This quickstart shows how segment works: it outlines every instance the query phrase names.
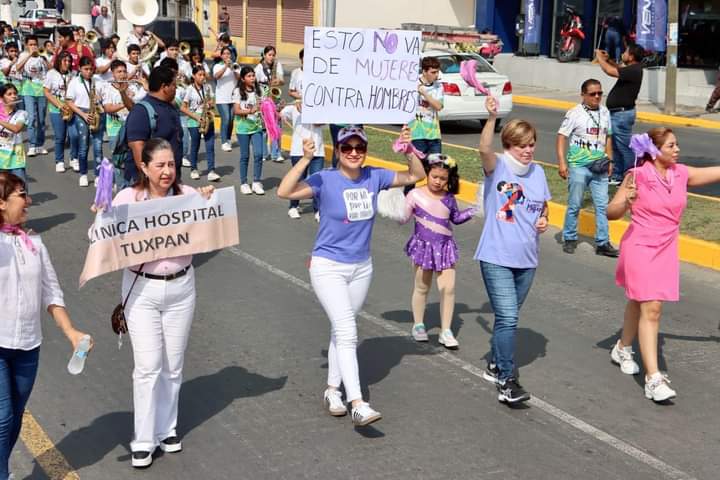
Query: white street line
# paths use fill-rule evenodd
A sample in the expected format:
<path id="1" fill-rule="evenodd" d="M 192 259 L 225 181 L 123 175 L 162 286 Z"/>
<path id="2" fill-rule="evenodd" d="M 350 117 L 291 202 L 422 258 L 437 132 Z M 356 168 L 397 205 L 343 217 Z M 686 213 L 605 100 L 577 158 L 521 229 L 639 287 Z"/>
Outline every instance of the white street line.
<path id="1" fill-rule="evenodd" d="M 545 401 L 533 396 L 528 403 L 533 406 L 580 431 L 634 459 L 653 468 L 673 480 L 697 480 L 696 478 L 678 469 L 606 432 L 595 427 L 565 411 Z M 254 256 L 236 247 L 230 247 L 229 251 L 252 264 L 273 274 L 310 293 L 314 293 L 312 287 L 309 283 Z M 433 357 L 438 357 L 481 379 L 483 374 L 483 369 L 475 366 L 445 351 Z M 395 335 L 407 336 L 407 332 L 384 320 L 363 310 L 358 313 L 358 316 Z"/>

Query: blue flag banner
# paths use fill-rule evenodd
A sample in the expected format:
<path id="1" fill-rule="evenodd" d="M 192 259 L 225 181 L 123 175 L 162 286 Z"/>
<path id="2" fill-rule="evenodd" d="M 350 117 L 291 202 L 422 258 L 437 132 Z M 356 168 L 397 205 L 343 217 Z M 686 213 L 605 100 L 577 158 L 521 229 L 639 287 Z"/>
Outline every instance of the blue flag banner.
<path id="1" fill-rule="evenodd" d="M 526 44 L 539 44 L 540 40 L 540 36 L 541 20 L 540 16 L 541 0 L 527 0 L 525 7 L 525 17 L 524 42 Z"/>
<path id="2" fill-rule="evenodd" d="M 638 0 L 637 11 L 638 11 L 636 28 L 637 36 L 637 44 L 648 50 L 659 52 L 664 52 L 666 48 L 667 22 L 667 0 Z"/>

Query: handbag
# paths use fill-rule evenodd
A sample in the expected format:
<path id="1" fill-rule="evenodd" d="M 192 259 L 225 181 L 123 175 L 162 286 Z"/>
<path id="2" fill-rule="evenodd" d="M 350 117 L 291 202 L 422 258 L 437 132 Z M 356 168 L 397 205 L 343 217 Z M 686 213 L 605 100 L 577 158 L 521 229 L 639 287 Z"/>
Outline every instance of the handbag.
<path id="1" fill-rule="evenodd" d="M 128 332 L 124 309 L 131 293 L 143 268 L 144 264 L 142 264 L 137 272 L 132 284 L 123 302 L 116 306 L 111 316 L 111 325 L 112 329 L 115 334 L 124 334 Z"/>
<path id="2" fill-rule="evenodd" d="M 597 174 L 609 174 L 609 167 L 611 159 L 604 155 L 603 158 L 596 160 L 586 166 L 592 173 Z"/>

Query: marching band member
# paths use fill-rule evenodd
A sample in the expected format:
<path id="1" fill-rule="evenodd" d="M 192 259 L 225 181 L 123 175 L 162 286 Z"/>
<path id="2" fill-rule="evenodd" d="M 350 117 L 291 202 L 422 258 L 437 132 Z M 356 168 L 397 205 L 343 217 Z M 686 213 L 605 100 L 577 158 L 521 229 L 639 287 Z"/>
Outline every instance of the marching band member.
<path id="1" fill-rule="evenodd" d="M 92 91 L 96 86 L 93 81 L 94 61 L 89 57 L 83 57 L 80 61 L 80 74 L 70 81 L 67 92 L 68 104 L 75 114 L 69 134 L 77 138 L 79 150 L 79 186 L 88 187 L 88 151 L 91 140 L 96 143 L 97 132 L 90 132 L 89 125 L 95 114 L 95 105 L 91 105 L 90 96 Z M 95 155 L 96 173 L 100 165 L 102 153 Z M 96 104 L 100 103 L 100 92 L 96 88 L 95 93 Z"/>
<path id="2" fill-rule="evenodd" d="M 126 66 L 125 62 L 118 59 L 111 61 L 110 68 L 112 75 L 111 81 L 106 84 L 102 91 L 101 97 L 106 119 L 105 126 L 108 137 L 109 151 L 110 153 L 114 152 L 119 132 L 123 124 L 126 120 L 130 109 L 134 106 L 133 93 L 128 82 Z"/>
<path id="3" fill-rule="evenodd" d="M 293 70 L 290 80 L 289 84 L 288 93 L 289 96 L 297 100 L 302 100 L 303 65 L 304 67 L 304 49 L 301 49 L 299 53 L 299 59 L 301 63 L 301 66 Z"/>
<path id="4" fill-rule="evenodd" d="M 188 130 L 191 141 L 190 152 L 191 178 L 196 180 L 200 178 L 197 167 L 201 136 L 200 125 L 205 109 L 214 110 L 214 100 L 211 86 L 206 83 L 205 70 L 201 65 L 194 65 L 193 70 L 193 84 L 186 88 L 181 108 L 181 112 L 188 118 L 187 123 Z M 207 181 L 218 181 L 221 177 L 215 172 L 214 143 L 215 137 L 214 122 L 210 121 L 204 134 L 206 156 L 208 169 Z"/>
<path id="5" fill-rule="evenodd" d="M 155 62 L 154 67 L 160 66 L 161 62 L 166 58 L 173 58 L 177 63 L 179 72 L 183 78 L 183 83 L 190 83 L 192 78 L 192 68 L 189 62 L 184 59 L 180 54 L 179 49 L 179 42 L 175 39 L 171 39 L 166 45 L 166 50 L 161 54 L 159 59 Z"/>
<path id="6" fill-rule="evenodd" d="M 149 79 L 150 70 L 147 64 L 140 62 L 140 58 L 141 48 L 136 44 L 132 44 L 127 47 L 128 60 L 126 64 L 127 79 L 140 81 Z M 147 92 L 146 88 L 139 92 L 140 96 L 144 96 Z M 140 99 L 135 98 L 135 102 Z"/>
<path id="7" fill-rule="evenodd" d="M 69 27 L 60 27 L 56 29 L 58 36 L 58 47 L 55 52 L 56 56 L 60 51 L 68 51 L 71 55 L 73 60 L 71 69 L 76 73 L 79 69 L 79 65 L 81 57 L 85 57 L 94 58 L 94 52 L 86 45 L 77 42 L 73 30 Z M 54 65 L 54 60 L 52 62 Z"/>
<path id="8" fill-rule="evenodd" d="M 282 65 L 276 58 L 276 50 L 274 46 L 266 46 L 263 50 L 262 57 L 262 61 L 256 65 L 255 70 L 256 81 L 260 84 L 262 91 L 264 97 L 270 97 L 270 88 L 284 86 L 284 73 Z M 270 152 L 268 152 L 267 145 L 268 141 L 267 132 L 263 132 L 263 157 L 266 161 L 272 159 L 277 162 L 283 162 L 284 160 L 280 147 L 279 140 L 272 141 Z"/>
<path id="9" fill-rule="evenodd" d="M 113 42 L 108 38 L 103 38 L 98 41 L 100 42 L 101 56 L 96 58 L 95 63 L 95 80 L 102 83 L 108 82 L 113 79 L 113 74 L 111 70 L 111 64 L 116 58 L 116 50 Z"/>
<path id="10" fill-rule="evenodd" d="M 72 120 L 64 120 L 62 112 L 71 75 L 70 69 L 72 62 L 72 58 L 69 52 L 65 51 L 55 57 L 55 61 L 54 68 L 49 71 L 46 77 L 44 85 L 44 93 L 49 105 L 49 115 L 53 130 L 54 136 L 54 152 L 55 156 L 56 172 L 61 173 L 65 172 L 64 153 L 64 146 L 69 127 Z"/>
<path id="11" fill-rule="evenodd" d="M 44 95 L 43 86 L 49 66 L 46 59 L 38 53 L 38 38 L 33 35 L 25 36 L 26 50 L 19 58 L 16 66 L 17 70 L 22 72 L 23 80 L 21 91 L 24 104 L 24 108 L 27 113 L 28 147 L 28 156 L 32 157 L 37 154 L 46 155 L 48 151 L 44 148 L 45 136 L 45 122 L 47 110 L 47 102 Z"/>
<path id="12" fill-rule="evenodd" d="M 235 129 L 240 150 L 240 192 L 245 195 L 253 194 L 264 195 L 264 187 L 262 183 L 262 152 L 263 122 L 259 114 L 262 95 L 259 85 L 255 80 L 255 74 L 252 67 L 246 66 L 241 69 L 238 85 L 232 92 L 233 107 Z M 250 152 L 250 146 L 252 146 L 253 156 L 253 179 L 252 186 L 248 184 L 247 176 Z"/>
<path id="13" fill-rule="evenodd" d="M 17 108 L 19 102 L 18 89 L 12 84 L 10 83 L 0 86 L 0 99 L 3 109 L 0 113 L 0 171 L 6 171 L 16 175 L 26 182 L 26 158 L 23 145 L 22 132 L 25 128 L 27 117 L 27 113 L 23 110 Z"/>
<path id="14" fill-rule="evenodd" d="M 4 49 L 6 56 L 0 60 L 0 70 L 8 81 L 15 85 L 16 89 L 20 92 L 22 84 L 22 78 L 19 74 L 16 66 L 18 59 L 19 48 L 15 42 L 11 43 L 5 44 Z"/>
<path id="15" fill-rule="evenodd" d="M 192 68 L 196 65 L 202 65 L 206 73 L 206 81 L 210 79 L 211 71 L 207 64 L 204 60 L 204 55 L 202 51 L 196 47 L 191 50 L 190 55 L 190 59 L 189 61 Z"/>
<path id="16" fill-rule="evenodd" d="M 232 151 L 232 136 L 233 92 L 240 79 L 240 73 L 233 68 L 231 57 L 231 52 L 228 47 L 224 47 L 221 51 L 221 62 L 216 63 L 213 67 L 212 73 L 216 83 L 216 106 L 220 115 L 221 123 L 220 129 L 221 143 L 221 150 L 228 152 Z"/>
<path id="17" fill-rule="evenodd" d="M 158 36 L 151 32 L 145 30 L 145 26 L 139 25 L 133 25 L 132 31 L 128 34 L 127 39 L 126 47 L 133 45 L 137 45 L 142 50 L 150 41 L 153 37 L 159 48 L 165 48 L 165 44 Z"/>

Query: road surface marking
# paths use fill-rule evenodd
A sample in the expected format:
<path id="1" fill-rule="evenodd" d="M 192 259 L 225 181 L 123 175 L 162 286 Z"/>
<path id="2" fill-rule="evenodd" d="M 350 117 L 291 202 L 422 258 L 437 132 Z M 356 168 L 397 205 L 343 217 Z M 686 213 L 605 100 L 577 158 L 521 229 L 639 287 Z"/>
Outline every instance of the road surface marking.
<path id="1" fill-rule="evenodd" d="M 66 459 L 57 449 L 47 434 L 32 415 L 29 410 L 25 410 L 22 421 L 22 428 L 20 436 L 23 442 L 35 460 L 40 466 L 50 480 L 79 480 L 80 478 L 76 471 L 70 465 Z"/>
<path id="2" fill-rule="evenodd" d="M 632 458 L 641 463 L 653 468 L 673 480 L 698 480 L 682 471 L 606 432 L 595 427 L 565 411 L 547 402 L 536 397 L 532 397 L 529 404 L 582 432 Z M 230 252 L 254 265 L 271 273 L 308 292 L 313 293 L 312 286 L 307 282 L 256 257 L 236 247 L 229 247 Z M 481 379 L 483 374 L 483 369 L 464 361 L 458 357 L 447 352 L 441 352 L 436 356 Z M 392 334 L 407 337 L 407 332 L 384 320 L 363 310 L 358 313 L 358 316 Z M 427 360 L 436 363 L 431 357 Z"/>

